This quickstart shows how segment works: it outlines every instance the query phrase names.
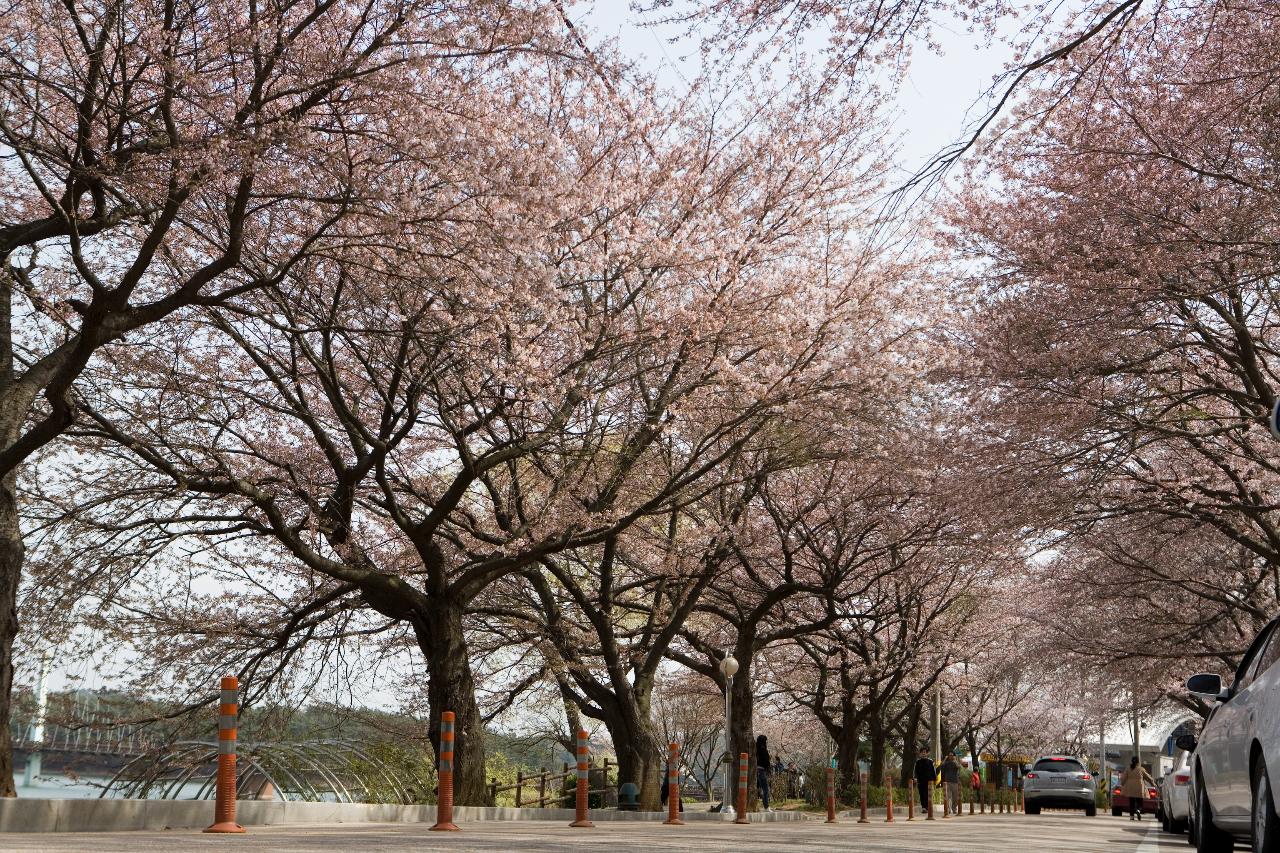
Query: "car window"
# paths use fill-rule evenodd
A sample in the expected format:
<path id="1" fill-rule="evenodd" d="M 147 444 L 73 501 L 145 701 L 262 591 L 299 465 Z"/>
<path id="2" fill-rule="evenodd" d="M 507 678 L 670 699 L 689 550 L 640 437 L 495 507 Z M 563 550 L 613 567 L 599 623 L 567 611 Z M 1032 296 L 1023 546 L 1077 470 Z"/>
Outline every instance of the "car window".
<path id="1" fill-rule="evenodd" d="M 1033 771 L 1065 773 L 1081 773 L 1086 772 L 1084 767 L 1079 761 L 1072 759 L 1040 759 L 1033 768 Z"/>
<path id="2" fill-rule="evenodd" d="M 1250 681 L 1255 680 L 1265 672 L 1280 659 L 1280 634 L 1273 630 L 1265 648 L 1256 656 L 1256 661 L 1251 671 Z"/>
<path id="3" fill-rule="evenodd" d="M 1253 680 L 1254 665 L 1260 661 L 1262 651 L 1266 648 L 1271 637 L 1274 633 L 1276 622 L 1273 621 L 1260 632 L 1242 659 L 1236 673 L 1232 692 L 1238 692 L 1246 688 Z"/>

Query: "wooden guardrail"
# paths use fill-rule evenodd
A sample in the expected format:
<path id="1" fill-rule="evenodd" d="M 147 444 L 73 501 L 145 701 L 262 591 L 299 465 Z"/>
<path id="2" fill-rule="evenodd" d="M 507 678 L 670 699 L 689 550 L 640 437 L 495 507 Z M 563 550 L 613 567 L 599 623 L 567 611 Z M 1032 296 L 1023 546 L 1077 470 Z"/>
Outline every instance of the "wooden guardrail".
<path id="1" fill-rule="evenodd" d="M 576 779 L 576 771 L 566 762 L 559 773 L 552 773 L 545 768 L 541 768 L 540 772 L 526 775 L 523 770 L 518 770 L 516 782 L 510 785 L 499 785 L 497 778 L 492 778 L 489 787 L 490 798 L 496 801 L 497 794 L 514 791 L 516 807 L 546 807 L 550 803 L 560 803 L 566 807 L 573 807 L 574 790 L 565 788 L 564 784 L 567 779 Z M 591 763 L 589 770 L 602 770 L 607 781 L 610 762 L 606 757 L 601 764 Z M 590 788 L 588 794 L 603 794 L 612 788 L 606 784 L 604 788 Z M 531 788 L 531 794 L 536 790 L 536 797 L 525 798 L 525 788 Z"/>

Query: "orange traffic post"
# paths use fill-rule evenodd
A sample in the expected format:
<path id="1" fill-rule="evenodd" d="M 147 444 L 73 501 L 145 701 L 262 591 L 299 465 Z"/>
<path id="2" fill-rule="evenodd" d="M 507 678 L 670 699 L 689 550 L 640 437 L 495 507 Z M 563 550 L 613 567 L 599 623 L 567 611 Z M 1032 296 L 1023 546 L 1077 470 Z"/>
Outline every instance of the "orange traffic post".
<path id="1" fill-rule="evenodd" d="M 593 828 L 594 824 L 589 818 L 589 757 L 588 734 L 585 730 L 578 730 L 576 741 L 576 785 L 575 820 L 568 826 L 582 828 Z"/>
<path id="2" fill-rule="evenodd" d="M 680 797 L 679 788 L 679 745 L 672 742 L 669 746 L 668 771 L 668 817 L 663 823 L 667 825 L 684 825 L 684 821 L 679 818 Z"/>
<path id="3" fill-rule="evenodd" d="M 739 771 L 737 795 L 737 814 L 733 823 L 740 824 L 750 824 L 747 814 L 747 802 L 749 762 L 748 753 L 744 752 L 739 754 Z"/>
<path id="4" fill-rule="evenodd" d="M 980 784 L 978 789 L 979 809 L 980 814 L 986 814 L 986 805 L 985 792 L 986 788 L 985 783 Z"/>
<path id="5" fill-rule="evenodd" d="M 885 822 L 894 822 L 893 787 L 891 777 L 885 777 L 886 797 L 886 817 Z"/>
<path id="6" fill-rule="evenodd" d="M 437 822 L 429 829 L 433 831 L 460 831 L 453 820 L 454 786 L 454 751 L 456 714 L 450 710 L 442 712 L 439 742 L 437 814 Z"/>
<path id="7" fill-rule="evenodd" d="M 218 726 L 218 745 L 215 811 L 215 822 L 203 831 L 210 833 L 244 833 L 245 829 L 236 822 L 237 774 L 237 755 L 238 679 L 232 675 L 221 678 Z"/>
<path id="8" fill-rule="evenodd" d="M 858 823 L 863 824 L 869 823 L 867 798 L 868 778 L 867 773 L 860 773 L 860 815 Z"/>
<path id="9" fill-rule="evenodd" d="M 827 818 L 826 823 L 831 824 L 837 823 L 835 803 L 836 803 L 835 782 L 835 767 L 828 766 L 826 770 L 827 792 Z"/>
<path id="10" fill-rule="evenodd" d="M 914 804 L 916 799 L 915 788 L 915 783 L 913 778 L 908 778 L 906 786 L 907 802 L 907 820 L 912 822 L 915 818 Z"/>
<path id="11" fill-rule="evenodd" d="M 967 792 L 969 811 L 970 816 L 975 815 L 975 803 L 974 805 L 975 793 L 972 789 Z"/>
<path id="12" fill-rule="evenodd" d="M 1025 800 L 1021 786 L 1018 787 L 1017 792 L 1018 809 L 1019 813 L 1025 813 Z"/>
<path id="13" fill-rule="evenodd" d="M 931 784 L 929 791 L 930 795 L 928 799 L 928 804 L 926 808 L 926 820 L 935 820 L 934 808 L 936 800 L 936 796 L 934 792 L 934 788 Z"/>
<path id="14" fill-rule="evenodd" d="M 941 790 L 944 807 L 943 816 L 944 819 L 948 819 L 951 817 L 949 792 L 947 787 L 947 783 L 944 782 L 941 787 Z"/>

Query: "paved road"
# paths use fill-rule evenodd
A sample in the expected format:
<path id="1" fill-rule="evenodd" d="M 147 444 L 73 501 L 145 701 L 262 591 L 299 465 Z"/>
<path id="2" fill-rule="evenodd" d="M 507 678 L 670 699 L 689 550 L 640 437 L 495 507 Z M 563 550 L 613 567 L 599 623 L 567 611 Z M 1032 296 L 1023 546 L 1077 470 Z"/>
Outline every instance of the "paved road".
<path id="1" fill-rule="evenodd" d="M 738 826 L 708 823 L 674 827 L 643 823 L 601 823 L 596 830 L 574 830 L 556 822 L 469 823 L 461 833 L 428 833 L 421 825 L 333 825 L 310 827 L 263 827 L 243 836 L 213 836 L 189 831 L 8 835 L 0 838 L 0 851 L 41 851 L 45 853 L 159 853 L 200 853 L 230 850 L 258 853 L 438 853 L 549 853 L 553 851 L 595 851 L 617 853 L 636 851 L 730 851 L 734 853 L 777 853 L 781 851 L 866 851 L 870 853 L 974 853 L 980 851 L 1043 851 L 1047 853 L 1160 853 L 1189 850 L 1184 836 L 1163 835 L 1154 821 L 1135 822 L 1101 815 L 1093 819 L 1066 813 L 1035 816 L 968 816 L 944 821 L 861 825 L 849 822 L 833 827 L 816 820 L 803 823 Z"/>

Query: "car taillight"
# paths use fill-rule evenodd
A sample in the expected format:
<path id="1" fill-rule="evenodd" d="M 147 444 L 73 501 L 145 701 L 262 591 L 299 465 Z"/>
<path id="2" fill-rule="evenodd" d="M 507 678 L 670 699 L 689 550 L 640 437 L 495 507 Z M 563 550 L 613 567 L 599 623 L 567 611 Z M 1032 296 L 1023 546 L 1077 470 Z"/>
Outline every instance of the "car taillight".
<path id="1" fill-rule="evenodd" d="M 1033 779 L 1037 778 L 1036 774 L 1033 772 L 1029 772 L 1024 775 L 1024 778 Z"/>
<path id="2" fill-rule="evenodd" d="M 1190 780 L 1190 775 L 1189 771 L 1181 771 L 1174 774 L 1173 780 L 1176 787 L 1177 786 L 1188 785 Z"/>
<path id="3" fill-rule="evenodd" d="M 1113 793 L 1114 794 L 1118 795 L 1122 794 L 1122 788 L 1118 786 L 1114 788 Z"/>
<path id="4" fill-rule="evenodd" d="M 1088 773 L 1081 773 L 1078 778 L 1083 781 L 1090 781 L 1093 777 Z"/>
<path id="5" fill-rule="evenodd" d="M 1157 790 L 1154 788 L 1150 788 L 1148 791 L 1148 798 L 1156 798 L 1158 794 Z"/>

